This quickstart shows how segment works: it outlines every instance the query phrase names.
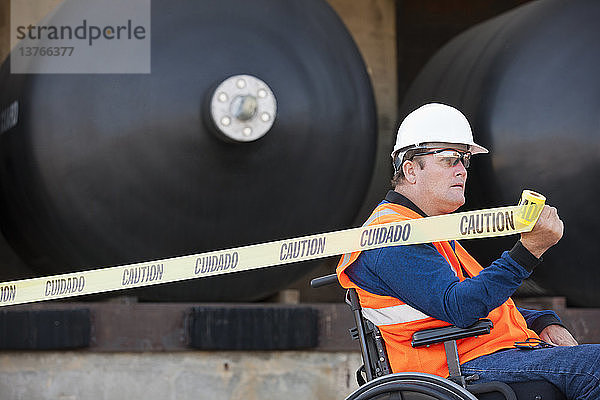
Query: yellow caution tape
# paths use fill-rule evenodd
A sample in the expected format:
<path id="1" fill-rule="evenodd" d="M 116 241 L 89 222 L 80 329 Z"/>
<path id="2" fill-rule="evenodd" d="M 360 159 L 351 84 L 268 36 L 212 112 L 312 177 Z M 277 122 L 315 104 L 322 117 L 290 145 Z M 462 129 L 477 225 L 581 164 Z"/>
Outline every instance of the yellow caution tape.
<path id="1" fill-rule="evenodd" d="M 545 197 L 532 191 L 524 191 L 519 205 L 464 212 L 344 230 L 196 254 L 153 261 L 36 278 L 12 281 L 0 283 L 0 306 L 4 306 L 106 292 L 224 274 L 298 262 L 388 246 L 417 244 L 439 241 L 494 237 L 531 231 L 545 203 Z"/>

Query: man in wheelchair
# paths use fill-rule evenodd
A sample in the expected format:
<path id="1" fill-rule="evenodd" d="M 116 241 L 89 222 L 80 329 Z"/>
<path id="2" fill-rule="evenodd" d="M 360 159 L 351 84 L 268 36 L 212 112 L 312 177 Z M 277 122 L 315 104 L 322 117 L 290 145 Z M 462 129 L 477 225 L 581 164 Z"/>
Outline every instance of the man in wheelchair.
<path id="1" fill-rule="evenodd" d="M 535 311 L 516 308 L 510 296 L 540 263 L 542 254 L 559 241 L 563 233 L 563 224 L 554 207 L 545 206 L 533 230 L 523 234 L 511 250 L 503 252 L 500 257 L 484 270 L 456 240 L 409 246 L 394 246 L 343 255 L 338 265 L 336 273 L 342 286 L 356 290 L 364 318 L 378 327 L 384 342 L 392 372 L 412 371 L 446 377 L 456 371 L 449 371 L 447 361 L 448 349 L 442 344 L 415 345 L 413 335 L 421 330 L 451 326 L 470 327 L 482 318 L 489 319 L 493 327 L 489 334 L 456 339 L 455 352 L 463 375 L 473 376 L 481 383 L 496 381 L 511 383 L 543 380 L 553 384 L 570 399 L 600 399 L 600 345 L 578 345 L 553 311 Z M 395 173 L 392 182 L 393 188 L 375 209 L 364 225 L 372 225 L 451 213 L 465 203 L 464 193 L 470 155 L 489 152 L 485 148 L 474 143 L 471 128 L 465 116 L 453 107 L 432 102 L 408 114 L 400 126 L 392 157 Z"/>

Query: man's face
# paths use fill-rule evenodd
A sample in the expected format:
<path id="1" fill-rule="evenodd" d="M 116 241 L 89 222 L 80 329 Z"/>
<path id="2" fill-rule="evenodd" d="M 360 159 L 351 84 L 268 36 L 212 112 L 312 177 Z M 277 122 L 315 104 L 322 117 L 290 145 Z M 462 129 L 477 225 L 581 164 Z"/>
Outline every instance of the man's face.
<path id="1" fill-rule="evenodd" d="M 467 171 L 463 163 L 459 161 L 456 165 L 452 166 L 448 159 L 444 159 L 437 154 L 430 154 L 419 156 L 424 162 L 424 169 L 416 168 L 417 179 L 416 183 L 419 196 L 427 205 L 429 215 L 437 215 L 451 213 L 457 209 L 465 203 L 465 198 L 464 194 L 467 175 Z M 455 151 L 464 152 L 464 149 L 456 148 Z"/>

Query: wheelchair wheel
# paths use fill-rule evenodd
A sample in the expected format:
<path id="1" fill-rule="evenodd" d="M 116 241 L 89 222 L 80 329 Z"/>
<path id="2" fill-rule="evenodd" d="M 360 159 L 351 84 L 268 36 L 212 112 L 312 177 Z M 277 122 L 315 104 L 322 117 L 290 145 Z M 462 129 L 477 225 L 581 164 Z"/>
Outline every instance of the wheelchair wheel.
<path id="1" fill-rule="evenodd" d="M 422 373 L 397 373 L 384 376 L 373 380 L 360 387 L 346 398 L 346 400 L 444 400 L 476 400 L 478 399 L 465 389 L 451 381 L 434 375 Z"/>

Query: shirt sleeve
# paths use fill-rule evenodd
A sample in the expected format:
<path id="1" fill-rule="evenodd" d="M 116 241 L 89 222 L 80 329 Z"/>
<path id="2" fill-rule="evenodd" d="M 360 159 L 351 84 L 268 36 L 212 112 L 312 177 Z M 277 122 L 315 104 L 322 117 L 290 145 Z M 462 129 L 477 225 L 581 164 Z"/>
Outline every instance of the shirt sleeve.
<path id="1" fill-rule="evenodd" d="M 507 251 L 478 275 L 460 282 L 445 258 L 430 244 L 416 245 L 387 247 L 363 252 L 354 263 L 347 268 L 346 272 L 352 281 L 364 289 L 376 294 L 396 297 L 412 307 L 430 316 L 461 327 L 468 327 L 481 318 L 485 318 L 492 310 L 505 302 L 531 272 L 513 259 Z"/>
<path id="2" fill-rule="evenodd" d="M 517 307 L 519 311 L 523 316 L 527 324 L 527 327 L 535 332 L 539 335 L 543 329 L 550 325 L 557 325 L 564 326 L 561 320 L 555 312 L 551 310 L 544 310 L 542 311 L 526 309 Z"/>

